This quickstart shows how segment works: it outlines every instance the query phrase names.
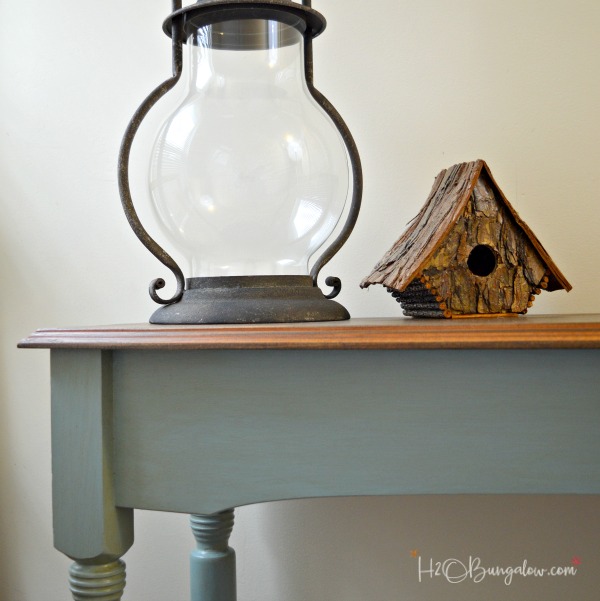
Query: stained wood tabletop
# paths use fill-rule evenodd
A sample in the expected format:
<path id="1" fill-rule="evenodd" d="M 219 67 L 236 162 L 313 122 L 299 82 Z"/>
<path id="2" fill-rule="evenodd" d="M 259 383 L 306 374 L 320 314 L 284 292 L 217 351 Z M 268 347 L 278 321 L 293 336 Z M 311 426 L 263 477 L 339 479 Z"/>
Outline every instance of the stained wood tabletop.
<path id="1" fill-rule="evenodd" d="M 329 349 L 335 350 L 402 349 L 475 349 L 600 348 L 600 314 L 583 314 L 579 315 L 549 315 L 467 319 L 422 320 L 409 318 L 370 318 L 345 321 L 290 324 L 193 325 L 166 326 L 146 324 L 114 325 L 39 329 L 19 343 L 19 348 L 68 349 L 84 348 L 109 350 L 124 349 L 158 350 L 181 349 Z"/>

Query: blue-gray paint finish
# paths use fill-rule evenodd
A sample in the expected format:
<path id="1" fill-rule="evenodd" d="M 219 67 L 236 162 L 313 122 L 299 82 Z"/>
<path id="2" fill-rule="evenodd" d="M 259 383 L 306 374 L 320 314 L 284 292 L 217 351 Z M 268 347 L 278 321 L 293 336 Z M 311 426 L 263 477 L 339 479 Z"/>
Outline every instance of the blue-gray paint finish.
<path id="1" fill-rule="evenodd" d="M 100 565 L 115 561 L 129 549 L 133 542 L 133 512 L 128 509 L 116 507 L 113 477 L 113 465 L 112 362 L 110 353 L 97 350 L 53 350 L 51 355 L 52 371 L 52 454 L 54 543 L 56 548 L 72 558 L 87 564 Z"/>
<path id="2" fill-rule="evenodd" d="M 196 513 L 210 513 L 233 506 L 276 499 L 367 494 L 486 493 L 600 493 L 600 350 L 528 350 L 314 351 L 114 351 L 115 486 L 118 505 Z"/>

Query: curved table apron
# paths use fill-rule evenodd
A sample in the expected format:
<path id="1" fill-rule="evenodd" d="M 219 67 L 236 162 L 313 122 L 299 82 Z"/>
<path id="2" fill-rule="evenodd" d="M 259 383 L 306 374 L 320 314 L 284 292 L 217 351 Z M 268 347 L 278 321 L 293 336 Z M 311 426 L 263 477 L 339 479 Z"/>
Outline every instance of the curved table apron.
<path id="1" fill-rule="evenodd" d="M 120 558 L 133 543 L 133 508 L 189 513 L 197 547 L 191 556 L 192 601 L 235 601 L 235 556 L 227 541 L 233 525 L 233 507 L 259 502 L 306 497 L 455 493 L 600 493 L 600 320 L 597 315 L 430 321 L 403 319 L 304 324 L 224 326 L 111 326 L 38 331 L 20 343 L 23 348 L 51 348 L 52 400 L 52 446 L 54 539 L 56 548 L 75 560 L 69 574 L 73 599 L 119 600 L 125 586 L 125 566 Z"/>

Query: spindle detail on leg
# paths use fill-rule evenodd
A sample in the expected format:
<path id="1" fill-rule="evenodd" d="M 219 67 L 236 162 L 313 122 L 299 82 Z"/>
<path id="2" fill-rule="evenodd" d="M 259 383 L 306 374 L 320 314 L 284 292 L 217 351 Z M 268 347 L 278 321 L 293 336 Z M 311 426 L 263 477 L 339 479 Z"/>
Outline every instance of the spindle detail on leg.
<path id="1" fill-rule="evenodd" d="M 232 508 L 218 513 L 209 515 L 192 515 L 189 521 L 198 547 L 191 553 L 190 562 L 191 594 L 191 601 L 236 601 L 236 591 L 235 552 L 228 544 L 234 521 L 234 512 Z"/>
<path id="2" fill-rule="evenodd" d="M 69 584 L 74 601 L 120 601 L 125 587 L 125 562 L 118 560 L 106 564 L 92 565 L 81 564 L 76 562 L 72 564 L 69 570 Z"/>

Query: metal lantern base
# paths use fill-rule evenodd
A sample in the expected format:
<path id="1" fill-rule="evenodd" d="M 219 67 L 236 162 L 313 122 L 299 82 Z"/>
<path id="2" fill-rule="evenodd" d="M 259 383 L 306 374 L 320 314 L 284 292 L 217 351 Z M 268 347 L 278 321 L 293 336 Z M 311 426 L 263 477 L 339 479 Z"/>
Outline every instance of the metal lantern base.
<path id="1" fill-rule="evenodd" d="M 180 301 L 160 308 L 150 317 L 150 324 L 223 324 L 309 322 L 346 320 L 350 317 L 348 311 L 340 304 L 324 296 L 320 289 L 314 285 L 311 276 L 234 276 L 230 277 L 204 277 L 187 279 L 186 288 Z"/>

